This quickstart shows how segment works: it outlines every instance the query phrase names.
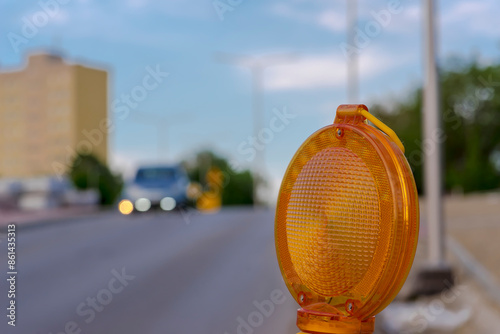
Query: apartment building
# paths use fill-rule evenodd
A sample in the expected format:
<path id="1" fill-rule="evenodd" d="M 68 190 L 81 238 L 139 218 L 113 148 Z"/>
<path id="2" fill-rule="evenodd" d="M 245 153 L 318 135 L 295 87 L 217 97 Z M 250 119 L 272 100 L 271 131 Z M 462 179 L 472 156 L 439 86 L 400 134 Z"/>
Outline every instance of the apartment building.
<path id="1" fill-rule="evenodd" d="M 29 56 L 25 68 L 15 69 L 0 68 L 0 178 L 19 178 L 61 175 L 69 166 L 77 151 L 95 154 L 102 162 L 107 163 L 108 140 L 106 128 L 108 97 L 108 75 L 106 71 L 68 62 L 60 56 L 50 53 L 37 53 Z"/>

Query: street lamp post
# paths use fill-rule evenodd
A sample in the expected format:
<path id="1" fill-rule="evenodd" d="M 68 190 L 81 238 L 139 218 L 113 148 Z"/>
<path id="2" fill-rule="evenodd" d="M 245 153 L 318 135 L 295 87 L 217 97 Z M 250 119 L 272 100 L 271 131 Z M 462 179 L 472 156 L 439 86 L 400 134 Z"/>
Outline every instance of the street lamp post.
<path id="1" fill-rule="evenodd" d="M 252 76 L 252 102 L 253 124 L 253 132 L 254 138 L 258 138 L 259 131 L 264 128 L 264 105 L 263 98 L 264 72 L 267 68 L 287 62 L 297 58 L 292 54 L 287 54 L 271 55 L 263 57 L 246 56 L 221 53 L 214 57 L 218 62 L 240 66 L 250 69 Z M 261 150 L 257 149 L 253 163 L 253 202 L 255 207 L 258 203 L 259 199 L 257 194 L 258 188 L 256 177 L 265 173 L 265 148 Z"/>
<path id="2" fill-rule="evenodd" d="M 138 122 L 156 127 L 157 135 L 157 158 L 158 160 L 162 159 L 167 160 L 168 150 L 168 127 L 180 122 L 184 122 L 187 117 L 185 113 L 181 114 L 177 114 L 172 117 L 169 117 L 155 113 L 143 112 L 138 112 L 134 114 L 134 120 Z"/>
<path id="3" fill-rule="evenodd" d="M 440 139 L 443 133 L 441 122 L 439 87 L 439 79 L 436 61 L 435 25 L 434 0 L 423 0 L 425 23 L 424 39 L 425 43 L 424 49 L 425 67 L 425 81 L 423 95 L 423 139 L 426 149 L 424 156 L 424 190 L 426 198 L 426 212 L 425 216 L 428 229 L 428 265 L 420 271 L 415 288 L 415 294 L 435 294 L 451 287 L 454 281 L 452 270 L 446 261 L 444 252 L 445 244 L 445 239 L 442 192 L 443 183 L 442 178 L 442 151 Z"/>
<path id="4" fill-rule="evenodd" d="M 425 87 L 423 97 L 423 108 L 424 140 L 428 145 L 428 152 L 425 152 L 424 170 L 427 211 L 426 216 L 429 229 L 429 261 L 432 266 L 441 266 L 444 261 L 444 229 L 442 207 L 442 155 L 440 143 L 436 139 L 438 134 L 441 130 L 441 114 L 439 104 L 439 81 L 435 59 L 436 58 L 435 41 L 434 12 L 434 0 L 425 0 L 426 26 L 425 38 L 426 42 L 425 55 Z"/>
<path id="5" fill-rule="evenodd" d="M 347 67 L 348 71 L 347 75 L 348 93 L 348 103 L 354 104 L 359 103 L 358 99 L 359 99 L 358 71 L 358 55 L 355 51 L 348 56 L 347 62 Z M 355 44 L 355 30 L 357 22 L 357 0 L 346 0 L 347 10 L 347 40 L 349 45 L 354 46 Z"/>

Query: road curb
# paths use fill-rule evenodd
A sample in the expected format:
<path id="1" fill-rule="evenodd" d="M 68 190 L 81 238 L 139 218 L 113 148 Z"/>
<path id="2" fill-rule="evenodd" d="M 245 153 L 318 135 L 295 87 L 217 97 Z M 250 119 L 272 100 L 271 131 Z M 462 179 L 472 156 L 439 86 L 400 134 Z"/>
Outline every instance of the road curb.
<path id="1" fill-rule="evenodd" d="M 500 286 L 493 275 L 458 242 L 453 237 L 447 236 L 447 246 L 453 253 L 471 276 L 473 276 L 486 292 L 488 297 L 500 307 Z"/>
<path id="2" fill-rule="evenodd" d="M 83 217 L 96 216 L 108 212 L 112 212 L 112 210 L 106 209 L 94 209 L 96 210 L 91 210 L 75 212 L 66 212 L 63 214 L 58 216 L 46 217 L 39 219 L 28 220 L 24 221 L 20 221 L 15 217 L 11 220 L 3 222 L 0 226 L 0 231 L 6 230 L 9 224 L 15 224 L 17 229 L 20 230 L 29 229 L 62 223 L 68 223 L 74 220 L 77 220 Z"/>

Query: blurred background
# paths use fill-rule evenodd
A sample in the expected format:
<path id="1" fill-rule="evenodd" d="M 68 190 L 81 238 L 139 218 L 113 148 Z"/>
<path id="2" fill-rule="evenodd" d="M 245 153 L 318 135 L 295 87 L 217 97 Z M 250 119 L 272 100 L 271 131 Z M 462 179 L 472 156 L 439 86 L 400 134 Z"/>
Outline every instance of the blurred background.
<path id="1" fill-rule="evenodd" d="M 9 326 L 4 319 L 0 325 L 1 333 L 294 333 L 297 306 L 284 285 L 275 256 L 273 234 L 274 210 L 281 180 L 294 153 L 311 133 L 333 122 L 338 104 L 361 103 L 400 135 L 421 196 L 421 231 L 416 260 L 408 281 L 397 300 L 378 317 L 378 333 L 500 333 L 500 47 L 500 26 L 496 23 L 500 4 L 492 0 L 434 0 L 434 32 L 440 96 L 436 110 L 443 133 L 436 139 L 423 138 L 423 97 L 426 86 L 426 1 L 282 0 L 151 1 L 145 0 L 108 1 L 78 0 L 0 1 L 0 247 L 2 276 L 7 274 L 7 224 L 17 224 L 17 327 Z M 438 221 L 444 233 L 433 239 L 434 228 L 427 224 L 424 163 L 438 143 L 442 150 L 442 218 Z M 444 291 L 429 289 L 426 276 L 434 265 L 428 247 L 436 240 L 443 249 L 437 269 Z M 8 306 L 6 281 L 2 279 L 0 299 Z"/>

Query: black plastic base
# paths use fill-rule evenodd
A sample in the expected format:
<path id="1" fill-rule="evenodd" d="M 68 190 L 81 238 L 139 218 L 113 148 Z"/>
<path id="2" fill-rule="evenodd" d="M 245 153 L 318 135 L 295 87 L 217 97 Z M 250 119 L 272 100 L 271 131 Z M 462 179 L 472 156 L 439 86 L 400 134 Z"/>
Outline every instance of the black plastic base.
<path id="1" fill-rule="evenodd" d="M 432 267 L 422 268 L 419 272 L 414 283 L 413 290 L 410 296 L 410 300 L 411 299 L 424 295 L 433 295 L 441 293 L 443 291 L 451 289 L 454 285 L 455 281 L 453 271 L 450 267 L 446 266 L 441 267 Z"/>

